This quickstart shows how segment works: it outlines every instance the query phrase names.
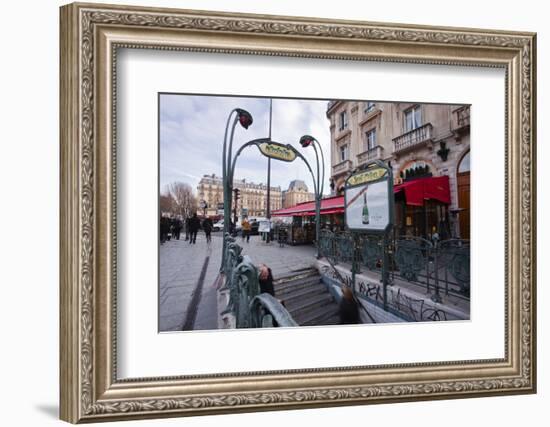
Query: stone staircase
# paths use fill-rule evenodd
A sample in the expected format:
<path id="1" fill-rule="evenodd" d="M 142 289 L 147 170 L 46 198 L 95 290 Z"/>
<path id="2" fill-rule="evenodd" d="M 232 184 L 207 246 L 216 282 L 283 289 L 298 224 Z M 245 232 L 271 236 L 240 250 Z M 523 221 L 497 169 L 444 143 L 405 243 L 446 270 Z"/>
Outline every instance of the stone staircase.
<path id="1" fill-rule="evenodd" d="M 321 282 L 321 277 L 319 273 L 316 269 L 310 268 L 274 280 L 275 297 L 282 301 L 296 322 L 301 326 L 332 325 L 339 324 L 339 318 L 338 305 L 325 287 Z"/>

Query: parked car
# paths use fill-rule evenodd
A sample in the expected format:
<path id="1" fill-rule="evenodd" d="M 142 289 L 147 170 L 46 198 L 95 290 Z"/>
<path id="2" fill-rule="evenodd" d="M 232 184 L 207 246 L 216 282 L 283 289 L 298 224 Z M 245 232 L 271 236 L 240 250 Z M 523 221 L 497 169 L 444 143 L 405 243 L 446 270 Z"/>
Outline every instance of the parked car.
<path id="1" fill-rule="evenodd" d="M 213 231 L 222 231 L 224 227 L 224 221 L 222 220 L 213 224 Z M 242 227 L 240 223 L 237 223 L 235 227 L 235 234 L 239 234 L 241 231 Z"/>

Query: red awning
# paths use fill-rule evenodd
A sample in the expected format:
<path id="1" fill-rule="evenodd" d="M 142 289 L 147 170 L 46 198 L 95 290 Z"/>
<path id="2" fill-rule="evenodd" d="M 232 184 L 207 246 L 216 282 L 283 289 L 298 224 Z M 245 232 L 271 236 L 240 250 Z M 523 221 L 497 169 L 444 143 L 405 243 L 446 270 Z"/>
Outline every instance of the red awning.
<path id="1" fill-rule="evenodd" d="M 450 204 L 450 197 L 449 180 L 448 176 L 421 178 L 398 185 L 394 186 L 394 194 L 404 190 L 407 205 L 423 206 L 424 200 L 429 199 L 437 200 L 443 203 Z M 311 216 L 315 215 L 315 202 L 311 201 L 298 204 L 294 206 L 278 210 L 271 213 L 272 216 Z M 333 197 L 322 199 L 321 204 L 321 215 L 331 214 L 344 213 L 344 196 Z"/>
<path id="2" fill-rule="evenodd" d="M 423 206 L 424 200 L 429 199 L 437 200 L 443 203 L 449 204 L 451 203 L 449 182 L 449 176 L 441 176 L 435 177 L 421 178 L 398 185 L 394 186 L 394 194 L 404 190 L 406 204 L 414 206 Z"/>
<path id="3" fill-rule="evenodd" d="M 315 215 L 315 201 L 311 201 L 302 203 L 301 203 L 291 207 L 278 210 L 271 213 L 272 216 L 311 216 Z M 326 215 L 326 214 L 343 213 L 344 211 L 344 196 L 337 196 L 335 197 L 326 198 L 321 200 L 321 214 Z"/>

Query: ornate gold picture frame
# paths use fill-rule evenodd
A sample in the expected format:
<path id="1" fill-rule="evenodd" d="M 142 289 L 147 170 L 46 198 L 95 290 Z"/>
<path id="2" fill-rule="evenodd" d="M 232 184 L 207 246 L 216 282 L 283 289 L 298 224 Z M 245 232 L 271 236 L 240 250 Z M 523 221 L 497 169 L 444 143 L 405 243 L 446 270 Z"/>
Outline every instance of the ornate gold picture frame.
<path id="1" fill-rule="evenodd" d="M 528 393 L 536 392 L 536 216 L 535 150 L 536 38 L 534 33 L 432 27 L 333 20 L 87 4 L 73 4 L 61 7 L 61 36 L 60 129 L 61 141 L 60 332 L 61 418 L 72 423 L 284 409 Z M 119 48 L 201 52 L 362 61 L 501 68 L 505 73 L 505 177 L 498 177 L 505 181 L 505 247 L 499 252 L 505 259 L 504 357 L 498 359 L 334 367 L 251 372 L 122 379 L 117 376 L 117 314 L 116 153 L 116 61 Z"/>

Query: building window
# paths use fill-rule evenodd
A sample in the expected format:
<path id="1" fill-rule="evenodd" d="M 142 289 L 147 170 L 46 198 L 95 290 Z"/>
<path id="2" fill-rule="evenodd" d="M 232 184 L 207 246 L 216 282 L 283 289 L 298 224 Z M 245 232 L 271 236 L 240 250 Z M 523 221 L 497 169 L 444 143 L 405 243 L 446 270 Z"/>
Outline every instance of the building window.
<path id="1" fill-rule="evenodd" d="M 458 173 L 463 173 L 470 172 L 470 152 L 468 151 L 463 157 L 460 162 L 458 169 Z"/>
<path id="2" fill-rule="evenodd" d="M 340 146 L 340 161 L 342 162 L 348 159 L 349 157 L 349 147 L 346 143 L 345 145 Z"/>
<path id="3" fill-rule="evenodd" d="M 366 135 L 366 151 L 371 150 L 375 148 L 377 144 L 376 141 L 376 129 L 372 129 L 368 131 L 367 131 L 365 135 Z"/>
<path id="4" fill-rule="evenodd" d="M 340 114 L 340 128 L 338 129 L 342 130 L 346 129 L 348 126 L 348 122 L 347 113 L 346 111 L 342 111 Z"/>
<path id="5" fill-rule="evenodd" d="M 421 111 L 420 106 L 415 106 L 406 111 L 405 112 L 405 132 L 413 130 L 421 126 L 422 122 Z"/>
<path id="6" fill-rule="evenodd" d="M 405 168 L 400 172 L 400 176 L 403 180 L 407 180 L 422 177 L 427 177 L 432 176 L 432 173 L 430 165 L 424 161 L 420 160 L 416 160 L 407 164 Z"/>
<path id="7" fill-rule="evenodd" d="M 367 113 L 369 113 L 373 111 L 375 107 L 375 103 L 374 102 L 366 101 L 365 104 L 364 112 Z"/>

